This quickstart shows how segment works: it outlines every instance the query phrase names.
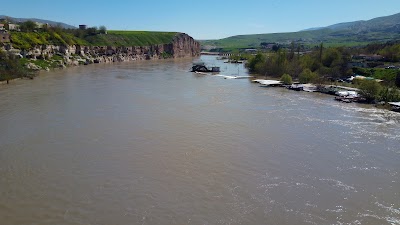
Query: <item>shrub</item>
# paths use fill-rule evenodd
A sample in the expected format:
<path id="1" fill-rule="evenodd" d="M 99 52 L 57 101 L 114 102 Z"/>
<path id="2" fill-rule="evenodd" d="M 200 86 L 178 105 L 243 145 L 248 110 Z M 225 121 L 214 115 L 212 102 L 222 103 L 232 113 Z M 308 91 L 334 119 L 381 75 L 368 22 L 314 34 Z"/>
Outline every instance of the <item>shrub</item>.
<path id="1" fill-rule="evenodd" d="M 33 73 L 32 73 L 25 68 L 21 63 L 20 59 L 13 54 L 5 52 L 4 52 L 0 50 L 0 81 L 4 80 L 8 81 L 15 78 L 24 77 L 33 77 Z"/>
<path id="2" fill-rule="evenodd" d="M 397 88 L 393 87 L 394 88 L 383 87 L 385 88 L 382 88 L 379 94 L 379 99 L 380 101 L 389 102 L 395 102 L 400 101 L 400 92 Z"/>
<path id="3" fill-rule="evenodd" d="M 360 80 L 359 83 L 360 95 L 364 97 L 368 103 L 378 99 L 379 97 L 380 92 L 382 88 L 382 86 L 377 82 L 373 80 Z"/>
<path id="4" fill-rule="evenodd" d="M 310 83 L 315 82 L 317 81 L 319 77 L 318 76 L 315 72 L 313 72 L 309 69 L 308 68 L 304 70 L 303 71 L 299 76 L 299 79 L 300 83 Z"/>
<path id="5" fill-rule="evenodd" d="M 283 74 L 280 80 L 280 82 L 281 80 L 283 84 L 288 85 L 292 84 L 292 77 L 288 74 Z"/>

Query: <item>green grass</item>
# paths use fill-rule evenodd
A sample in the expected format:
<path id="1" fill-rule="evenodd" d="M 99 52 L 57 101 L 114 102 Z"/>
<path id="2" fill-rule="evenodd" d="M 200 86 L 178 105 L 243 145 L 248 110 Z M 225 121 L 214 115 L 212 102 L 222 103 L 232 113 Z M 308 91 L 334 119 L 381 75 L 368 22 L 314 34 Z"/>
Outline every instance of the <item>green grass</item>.
<path id="1" fill-rule="evenodd" d="M 353 69 L 354 72 L 360 75 L 371 77 L 378 79 L 384 80 L 388 82 L 393 83 L 396 79 L 396 75 L 397 77 L 398 70 L 394 69 L 372 68 L 374 69 L 360 68 L 356 68 L 355 70 Z"/>
<path id="2" fill-rule="evenodd" d="M 108 31 L 108 34 L 104 35 L 97 35 L 86 38 L 89 43 L 94 46 L 147 46 L 161 44 L 166 44 L 171 43 L 174 37 L 176 36 L 177 32 L 162 32 L 140 31 Z"/>
<path id="3" fill-rule="evenodd" d="M 20 49 L 30 49 L 35 46 L 44 45 L 71 45 L 94 46 L 119 46 L 117 47 L 126 46 L 146 46 L 171 43 L 177 32 L 161 32 L 139 31 L 108 31 L 108 34 L 101 34 L 89 36 L 82 38 L 75 37 L 73 34 L 65 32 L 45 32 L 41 31 L 39 32 L 11 32 L 11 41 L 14 47 Z"/>
<path id="4" fill-rule="evenodd" d="M 88 44 L 86 41 L 78 38 L 69 33 L 61 32 L 60 33 L 54 32 L 11 32 L 11 41 L 14 48 L 23 49 L 30 49 L 35 46 L 42 45 L 75 45 L 73 44 L 83 45 Z"/>
<path id="5" fill-rule="evenodd" d="M 390 82 L 394 82 L 396 79 L 396 75 L 397 77 L 398 70 L 392 69 L 375 69 L 373 75 L 374 78 L 379 79 L 385 80 Z"/>

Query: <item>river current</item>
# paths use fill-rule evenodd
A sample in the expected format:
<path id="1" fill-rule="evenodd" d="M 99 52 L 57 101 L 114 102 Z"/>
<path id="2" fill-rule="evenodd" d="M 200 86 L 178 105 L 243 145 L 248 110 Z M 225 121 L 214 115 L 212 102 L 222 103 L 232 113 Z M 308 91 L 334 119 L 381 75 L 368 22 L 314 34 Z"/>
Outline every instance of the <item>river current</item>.
<path id="1" fill-rule="evenodd" d="M 263 88 L 247 79 L 230 79 L 209 75 L 199 75 L 188 72 L 194 59 L 184 59 L 89 65 L 47 72 L 32 80 L 20 80 L 0 87 L 0 224 L 10 225 L 41 224 L 222 224 L 400 224 L 400 114 L 364 105 L 335 102 L 332 96 L 316 93 L 295 92 L 281 88 Z M 212 56 L 202 56 L 201 60 L 210 65 L 219 65 L 224 75 L 247 75 L 243 65 L 225 64 Z"/>

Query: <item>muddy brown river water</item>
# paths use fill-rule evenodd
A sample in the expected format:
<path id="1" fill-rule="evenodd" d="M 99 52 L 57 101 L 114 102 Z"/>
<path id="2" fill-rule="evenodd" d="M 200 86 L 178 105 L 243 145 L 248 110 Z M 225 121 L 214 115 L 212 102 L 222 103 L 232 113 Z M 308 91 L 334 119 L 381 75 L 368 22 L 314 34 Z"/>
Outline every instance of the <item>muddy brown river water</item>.
<path id="1" fill-rule="evenodd" d="M 187 72 L 191 66 L 192 59 L 186 59 L 83 66 L 45 73 L 31 81 L 17 81 L 0 87 L 0 224 L 83 224 L 293 224 L 400 224 L 400 114 L 362 105 L 335 102 L 331 96 L 315 93 L 296 92 L 280 88 L 263 88 L 247 79 L 228 80 L 221 77 L 198 75 Z M 221 65 L 222 75 L 247 74 L 242 65 L 225 64 L 211 56 L 201 56 L 208 65 Z"/>

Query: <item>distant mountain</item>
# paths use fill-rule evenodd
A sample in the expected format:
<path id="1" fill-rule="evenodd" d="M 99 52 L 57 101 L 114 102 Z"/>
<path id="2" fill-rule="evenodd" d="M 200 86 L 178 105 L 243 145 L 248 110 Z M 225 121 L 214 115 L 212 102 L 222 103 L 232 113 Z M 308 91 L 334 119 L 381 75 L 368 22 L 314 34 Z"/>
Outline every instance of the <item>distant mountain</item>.
<path id="1" fill-rule="evenodd" d="M 365 21 L 360 21 L 340 23 L 325 27 L 308 29 L 297 32 L 264 34 L 244 35 L 234 36 L 218 40 L 211 40 L 201 41 L 203 46 L 214 46 L 214 48 L 218 48 L 228 50 L 236 48 L 254 48 L 259 47 L 261 42 L 288 44 L 292 42 L 297 42 L 306 45 L 314 45 L 322 42 L 327 45 L 346 45 L 350 46 L 361 45 L 373 42 L 384 42 L 400 39 L 400 13 L 390 16 L 380 17 Z"/>
<path id="2" fill-rule="evenodd" d="M 388 30 L 393 32 L 395 30 L 391 30 L 394 29 L 398 31 L 400 30 L 398 30 L 400 23 L 400 13 L 389 16 L 381 17 L 380 17 L 365 21 L 362 20 L 353 22 L 341 23 L 333 25 L 326 27 L 326 28 L 334 30 L 351 30 L 354 32 L 377 31 L 384 31 Z"/>
<path id="3" fill-rule="evenodd" d="M 315 28 L 310 28 L 302 30 L 300 31 L 310 31 L 323 29 L 326 27 L 317 27 Z"/>
<path id="4" fill-rule="evenodd" d="M 0 19 L 4 19 L 7 18 L 16 23 L 23 22 L 25 22 L 29 20 L 36 22 L 45 24 L 47 23 L 51 25 L 52 26 L 61 26 L 62 28 L 69 29 L 75 29 L 77 28 L 71 25 L 59 22 L 47 20 L 40 19 L 34 18 L 15 18 L 3 15 L 0 15 Z"/>

